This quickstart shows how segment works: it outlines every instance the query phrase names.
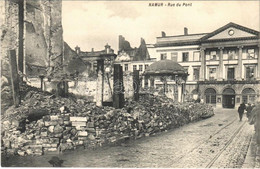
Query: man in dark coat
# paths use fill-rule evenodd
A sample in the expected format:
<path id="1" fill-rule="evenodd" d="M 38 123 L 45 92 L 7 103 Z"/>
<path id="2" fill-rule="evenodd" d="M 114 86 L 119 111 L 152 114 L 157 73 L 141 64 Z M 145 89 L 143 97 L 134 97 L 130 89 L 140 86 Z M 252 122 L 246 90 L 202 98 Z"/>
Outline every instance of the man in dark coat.
<path id="1" fill-rule="evenodd" d="M 249 102 L 247 107 L 246 108 L 248 121 L 249 120 L 251 119 L 251 113 L 253 108 Z"/>
<path id="2" fill-rule="evenodd" d="M 245 104 L 244 103 L 243 101 L 242 105 L 241 103 L 238 109 L 238 111 L 240 120 L 241 122 L 243 117 L 244 111 L 246 108 Z"/>

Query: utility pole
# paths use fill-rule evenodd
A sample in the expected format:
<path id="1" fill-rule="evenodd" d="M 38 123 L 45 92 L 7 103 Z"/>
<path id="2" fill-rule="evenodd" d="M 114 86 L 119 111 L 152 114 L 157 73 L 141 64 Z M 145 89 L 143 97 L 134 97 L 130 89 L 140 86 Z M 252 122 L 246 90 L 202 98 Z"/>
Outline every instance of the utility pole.
<path id="1" fill-rule="evenodd" d="M 18 70 L 23 73 L 25 73 L 24 70 L 24 64 L 23 66 L 24 62 L 24 0 L 18 0 L 18 10 L 19 20 L 18 18 L 19 22 L 18 24 L 19 26 L 19 33 L 18 37 L 19 41 L 18 52 Z"/>

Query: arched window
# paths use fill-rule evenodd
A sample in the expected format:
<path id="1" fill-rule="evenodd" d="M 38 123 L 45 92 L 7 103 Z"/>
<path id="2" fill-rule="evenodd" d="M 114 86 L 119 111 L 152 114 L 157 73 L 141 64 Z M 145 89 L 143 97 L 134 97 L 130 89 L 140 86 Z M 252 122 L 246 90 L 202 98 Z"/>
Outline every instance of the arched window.
<path id="1" fill-rule="evenodd" d="M 230 88 L 226 88 L 225 90 L 224 88 L 223 95 L 235 95 L 235 91 L 234 90 Z"/>
<path id="2" fill-rule="evenodd" d="M 242 101 L 244 101 L 246 103 L 254 103 L 256 98 L 256 93 L 254 89 L 250 88 L 245 88 L 242 92 Z"/>
<path id="3" fill-rule="evenodd" d="M 212 88 L 209 88 L 205 90 L 205 93 L 206 103 L 212 104 L 216 104 L 216 90 Z"/>

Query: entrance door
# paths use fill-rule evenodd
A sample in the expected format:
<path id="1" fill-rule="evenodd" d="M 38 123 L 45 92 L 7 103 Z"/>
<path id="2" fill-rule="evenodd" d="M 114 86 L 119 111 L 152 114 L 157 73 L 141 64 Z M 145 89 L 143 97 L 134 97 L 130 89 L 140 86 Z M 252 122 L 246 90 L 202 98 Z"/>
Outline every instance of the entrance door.
<path id="1" fill-rule="evenodd" d="M 234 89 L 228 88 L 224 90 L 223 93 L 223 104 L 222 102 L 223 108 L 234 108 L 235 106 L 235 91 L 233 90 Z"/>
<path id="2" fill-rule="evenodd" d="M 224 95 L 223 98 L 223 108 L 234 108 L 235 106 L 235 95 Z"/>

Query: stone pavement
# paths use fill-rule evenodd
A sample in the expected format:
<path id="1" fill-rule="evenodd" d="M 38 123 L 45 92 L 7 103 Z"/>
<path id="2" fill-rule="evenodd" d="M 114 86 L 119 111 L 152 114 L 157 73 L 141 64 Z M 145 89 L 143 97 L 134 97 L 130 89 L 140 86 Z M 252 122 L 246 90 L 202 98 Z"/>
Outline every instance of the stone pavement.
<path id="1" fill-rule="evenodd" d="M 256 136 L 254 132 L 254 135 L 252 137 L 248 150 L 244 163 L 242 167 L 243 168 L 260 168 L 260 145 L 257 145 L 256 140 Z"/>

